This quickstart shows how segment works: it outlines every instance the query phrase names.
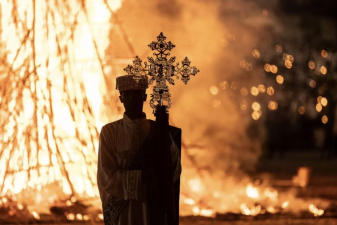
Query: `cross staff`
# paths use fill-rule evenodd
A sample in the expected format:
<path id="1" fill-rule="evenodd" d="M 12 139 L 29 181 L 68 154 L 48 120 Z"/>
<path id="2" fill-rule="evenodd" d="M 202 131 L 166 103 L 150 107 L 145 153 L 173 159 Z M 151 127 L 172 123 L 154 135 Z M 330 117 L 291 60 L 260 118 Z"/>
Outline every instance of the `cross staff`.
<path id="1" fill-rule="evenodd" d="M 156 80 L 156 84 L 153 89 L 153 94 L 151 94 L 150 106 L 153 108 L 153 113 L 156 113 L 157 105 L 162 106 L 164 102 L 167 102 L 166 111 L 167 113 L 172 104 L 171 97 L 166 81 L 170 84 L 174 86 L 174 79 L 171 77 L 175 77 L 178 81 L 181 75 L 181 80 L 186 84 L 190 79 L 190 75 L 195 76 L 200 70 L 193 66 L 191 68 L 190 63 L 191 63 L 187 57 L 181 62 L 181 66 L 177 63 L 173 65 L 176 57 L 171 57 L 168 61 L 167 58 L 170 54 L 169 52 L 176 46 L 173 43 L 164 41 L 166 40 L 166 38 L 161 31 L 161 33 L 157 38 L 157 42 L 153 42 L 148 45 L 154 52 L 155 59 L 148 57 L 149 65 L 146 61 L 142 67 L 142 60 L 137 56 L 133 61 L 133 65 L 128 65 L 124 70 L 129 75 L 134 75 L 133 79 L 138 83 L 140 79 L 144 76 L 149 76 L 149 84 L 151 84 Z"/>

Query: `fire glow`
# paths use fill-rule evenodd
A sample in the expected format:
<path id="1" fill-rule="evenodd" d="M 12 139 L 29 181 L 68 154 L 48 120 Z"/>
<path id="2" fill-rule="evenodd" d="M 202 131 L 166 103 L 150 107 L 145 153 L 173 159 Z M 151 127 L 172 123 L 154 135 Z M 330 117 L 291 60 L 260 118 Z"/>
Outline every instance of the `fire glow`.
<path id="1" fill-rule="evenodd" d="M 1 41 L 6 44 L 7 75 L 0 74 L 1 90 L 1 105 L 8 105 L 8 109 L 1 109 L 1 128 L 7 131 L 1 133 L 0 152 L 0 197 L 0 206 L 8 204 L 8 198 L 16 199 L 18 209 L 23 210 L 32 199 L 36 206 L 27 209 L 35 219 L 40 219 L 40 212 L 49 211 L 47 206 L 52 206 L 60 197 L 67 198 L 66 205 L 71 207 L 78 199 L 98 198 L 96 179 L 98 131 L 104 123 L 99 119 L 103 98 L 100 89 L 108 89 L 104 85 L 104 77 L 111 69 L 104 59 L 108 58 L 105 52 L 110 43 L 108 31 L 116 26 L 111 21 L 112 13 L 121 7 L 121 0 L 86 0 L 85 8 L 77 1 L 68 1 L 67 5 L 58 6 L 54 0 L 48 5 L 42 1 L 17 0 L 17 6 L 8 1 L 1 2 L 2 12 L 1 17 L 2 27 L 6 27 L 1 34 Z M 187 186 L 181 189 L 181 209 L 187 208 L 186 214 L 213 217 L 218 212 L 234 212 L 254 216 L 267 212 L 272 213 L 291 207 L 290 201 L 279 201 L 277 191 L 267 188 L 262 188 L 246 182 L 236 190 L 238 194 L 237 205 L 214 204 L 201 201 L 201 196 L 211 196 L 217 201 L 226 201 L 226 192 L 219 189 L 209 190 L 211 182 L 195 175 L 184 175 Z M 241 93 L 244 97 L 250 92 L 253 97 L 265 92 L 269 95 L 274 95 L 274 88 L 261 85 L 250 89 L 244 88 Z M 66 215 L 68 220 L 89 220 L 89 215 L 70 213 Z M 254 110 L 253 118 L 257 119 L 261 117 L 261 105 L 257 102 L 252 106 Z M 308 209 L 316 216 L 322 216 L 324 211 L 311 204 Z M 214 96 L 220 95 L 219 87 L 211 86 L 209 92 Z M 292 56 L 286 55 L 286 63 L 290 68 L 294 60 Z M 269 70 L 275 74 L 279 70 L 275 65 L 269 65 Z M 220 84 L 221 89 L 227 89 L 229 85 L 228 81 Z M 217 109 L 221 102 L 215 99 L 213 106 Z M 13 20 L 27 22 L 27 27 Z M 260 57 L 260 53 L 256 50 L 253 57 Z M 251 64 L 244 64 L 247 70 L 251 69 Z M 237 84 L 231 83 L 231 89 L 236 89 Z M 245 101 L 242 108 L 249 108 Z M 324 100 L 320 103 L 324 106 L 328 103 Z M 115 119 L 120 118 L 122 114 L 116 114 Z M 98 218 L 102 220 L 104 215 L 99 214 Z M 21 195 L 25 192 L 31 196 Z M 15 17 L 10 13 L 17 12 Z M 266 201 L 262 204 L 255 202 Z M 50 187 L 53 185 L 61 188 Z"/>

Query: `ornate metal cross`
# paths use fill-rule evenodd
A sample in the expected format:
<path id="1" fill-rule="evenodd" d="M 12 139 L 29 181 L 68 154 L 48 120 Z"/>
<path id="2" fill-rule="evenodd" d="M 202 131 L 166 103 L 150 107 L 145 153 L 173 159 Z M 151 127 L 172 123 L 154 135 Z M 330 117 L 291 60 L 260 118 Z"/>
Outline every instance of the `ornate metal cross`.
<path id="1" fill-rule="evenodd" d="M 181 75 L 181 80 L 186 84 L 190 79 L 190 75 L 195 75 L 200 71 L 195 66 L 191 67 L 190 64 L 191 63 L 187 57 L 181 62 L 182 64 L 180 67 L 178 62 L 175 66 L 173 64 L 175 61 L 175 57 L 171 57 L 168 61 L 167 58 L 170 54 L 168 51 L 170 51 L 176 46 L 170 42 L 165 42 L 166 38 L 161 31 L 161 33 L 157 38 L 157 42 L 153 42 L 148 45 L 154 52 L 155 59 L 148 57 L 149 65 L 145 61 L 142 67 L 142 61 L 137 55 L 132 65 L 128 65 L 124 70 L 129 75 L 133 75 L 136 82 L 138 83 L 143 76 L 147 77 L 149 84 L 151 84 L 156 80 L 156 84 L 153 89 L 153 94 L 151 94 L 150 106 L 153 108 L 153 112 L 155 113 L 157 104 L 162 105 L 167 101 L 167 113 L 172 104 L 171 97 L 166 81 L 173 86 L 175 81 L 171 78 L 174 77 L 178 80 Z"/>

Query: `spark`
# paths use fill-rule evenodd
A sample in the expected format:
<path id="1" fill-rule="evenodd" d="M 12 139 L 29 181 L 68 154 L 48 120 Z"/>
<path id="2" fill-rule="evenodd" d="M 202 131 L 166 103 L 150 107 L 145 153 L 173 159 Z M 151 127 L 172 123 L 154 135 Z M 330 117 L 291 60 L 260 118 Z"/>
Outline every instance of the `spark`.
<path id="1" fill-rule="evenodd" d="M 284 48 L 280 45 L 278 43 L 275 47 L 276 52 L 281 53 L 282 53 L 283 49 Z"/>
<path id="2" fill-rule="evenodd" d="M 316 106 L 316 108 L 317 112 L 321 112 L 322 111 L 322 107 L 321 103 L 317 103 Z"/>
<path id="3" fill-rule="evenodd" d="M 240 90 L 241 95 L 244 96 L 248 95 L 248 89 L 246 87 L 242 87 Z"/>
<path id="4" fill-rule="evenodd" d="M 241 100 L 240 107 L 242 110 L 246 110 L 248 106 L 247 102 L 243 100 L 242 102 Z"/>
<path id="5" fill-rule="evenodd" d="M 315 69 L 315 63 L 313 61 L 309 61 L 308 65 L 310 69 L 313 69 L 311 70 Z"/>
<path id="6" fill-rule="evenodd" d="M 284 202 L 283 201 L 282 207 L 284 210 L 287 206 L 288 208 L 289 202 L 288 201 Z"/>
<path id="7" fill-rule="evenodd" d="M 254 49 L 252 53 L 253 57 L 258 58 L 260 57 L 260 52 L 256 49 Z"/>
<path id="8" fill-rule="evenodd" d="M 275 72 L 276 74 L 278 70 L 277 66 L 273 65 L 270 66 L 270 71 L 275 74 Z"/>
<path id="9" fill-rule="evenodd" d="M 275 110 L 279 107 L 278 106 L 277 102 L 273 101 L 270 101 L 268 104 L 268 108 L 271 110 Z"/>
<path id="10" fill-rule="evenodd" d="M 327 58 L 328 56 L 328 52 L 326 50 L 322 50 L 321 52 L 321 56 L 324 58 Z"/>
<path id="11" fill-rule="evenodd" d="M 258 111 L 254 111 L 252 114 L 252 118 L 255 120 L 258 120 L 260 117 L 260 113 Z"/>
<path id="12" fill-rule="evenodd" d="M 321 105 L 325 107 L 326 105 L 327 107 L 328 101 L 325 97 L 322 97 L 320 103 L 323 104 Z"/>
<path id="13" fill-rule="evenodd" d="M 226 89 L 230 86 L 229 85 L 227 81 L 224 81 L 220 82 L 220 86 L 222 89 Z"/>
<path id="14" fill-rule="evenodd" d="M 268 95 L 273 95 L 274 93 L 274 88 L 272 87 L 268 87 L 267 90 Z"/>
<path id="15" fill-rule="evenodd" d="M 261 105 L 257 102 L 253 102 L 255 103 L 252 103 L 252 109 L 255 111 L 259 111 L 261 109 Z"/>
<path id="16" fill-rule="evenodd" d="M 253 86 L 251 89 L 251 93 L 253 96 L 257 96 L 259 93 L 259 91 L 257 87 Z"/>
<path id="17" fill-rule="evenodd" d="M 276 79 L 277 83 L 282 84 L 284 81 L 284 79 L 282 75 L 277 75 Z"/>
<path id="18" fill-rule="evenodd" d="M 298 110 L 299 114 L 303 115 L 305 112 L 305 107 L 304 106 L 300 106 Z"/>
<path id="19" fill-rule="evenodd" d="M 263 84 L 259 84 L 261 85 L 258 85 L 258 91 L 261 93 L 265 93 L 266 89 L 266 88 Z"/>
<path id="20" fill-rule="evenodd" d="M 266 72 L 270 72 L 270 69 L 271 65 L 267 63 L 268 64 L 265 64 L 264 68 Z"/>
<path id="21" fill-rule="evenodd" d="M 320 70 L 321 74 L 325 75 L 327 72 L 327 68 L 325 66 L 321 66 Z"/>
<path id="22" fill-rule="evenodd" d="M 214 86 L 211 86 L 210 89 L 210 93 L 213 95 L 217 95 L 219 91 L 218 87 Z"/>
<path id="23" fill-rule="evenodd" d="M 311 79 L 309 83 L 310 87 L 315 88 L 316 86 L 316 82 L 315 81 Z"/>

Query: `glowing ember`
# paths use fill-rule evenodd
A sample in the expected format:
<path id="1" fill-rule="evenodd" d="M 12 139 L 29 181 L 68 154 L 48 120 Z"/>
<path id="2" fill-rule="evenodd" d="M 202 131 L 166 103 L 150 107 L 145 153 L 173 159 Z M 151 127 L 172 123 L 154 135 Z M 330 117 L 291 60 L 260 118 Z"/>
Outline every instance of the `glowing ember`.
<path id="1" fill-rule="evenodd" d="M 259 198 L 259 193 L 258 189 L 252 186 L 253 185 L 248 185 L 248 187 L 246 189 L 246 193 L 248 197 L 256 199 Z"/>
<path id="2" fill-rule="evenodd" d="M 190 198 L 186 198 L 185 200 L 184 198 L 184 203 L 190 205 L 194 205 L 195 203 L 195 201 L 194 200 Z"/>
<path id="3" fill-rule="evenodd" d="M 261 207 L 262 206 L 258 205 L 254 207 L 250 208 L 244 203 L 240 205 L 240 207 L 242 214 L 246 215 L 250 215 L 255 216 L 261 213 Z"/>
<path id="4" fill-rule="evenodd" d="M 32 214 L 33 215 L 35 219 L 40 219 L 40 218 L 39 214 L 35 211 L 33 211 Z"/>
<path id="5" fill-rule="evenodd" d="M 314 204 L 310 204 L 309 207 L 309 211 L 314 214 L 315 217 L 322 216 L 324 214 L 324 210 L 320 209 L 317 208 Z"/>
<path id="6" fill-rule="evenodd" d="M 287 201 L 285 202 L 283 202 L 282 207 L 284 209 L 288 207 L 289 206 L 289 202 Z"/>
<path id="7" fill-rule="evenodd" d="M 79 220 L 83 220 L 83 218 L 82 214 L 76 214 L 76 219 Z"/>
<path id="8" fill-rule="evenodd" d="M 203 186 L 201 180 L 197 178 L 193 179 L 192 178 L 189 182 L 190 189 L 194 192 L 198 193 L 202 191 L 203 190 Z"/>
<path id="9" fill-rule="evenodd" d="M 20 203 L 18 203 L 17 206 L 19 210 L 22 210 L 24 208 L 22 204 Z"/>
<path id="10" fill-rule="evenodd" d="M 203 216 L 210 217 L 214 215 L 214 210 L 210 209 L 201 209 L 200 211 L 200 215 Z"/>
<path id="11" fill-rule="evenodd" d="M 268 206 L 266 210 L 270 213 L 276 213 L 276 211 L 274 207 L 273 206 L 269 206 L 269 208 Z"/>
<path id="12" fill-rule="evenodd" d="M 71 213 L 67 215 L 67 219 L 70 220 L 74 220 L 75 219 L 75 215 L 72 213 Z"/>
<path id="13" fill-rule="evenodd" d="M 194 206 L 196 207 L 193 207 L 193 213 L 195 216 L 200 214 L 200 210 L 198 206 Z"/>
<path id="14" fill-rule="evenodd" d="M 87 215 L 83 215 L 83 220 L 87 221 L 88 219 L 89 221 L 89 216 Z"/>
<path id="15" fill-rule="evenodd" d="M 210 89 L 210 93 L 213 95 L 217 95 L 219 91 L 218 87 L 214 86 L 211 86 Z"/>

